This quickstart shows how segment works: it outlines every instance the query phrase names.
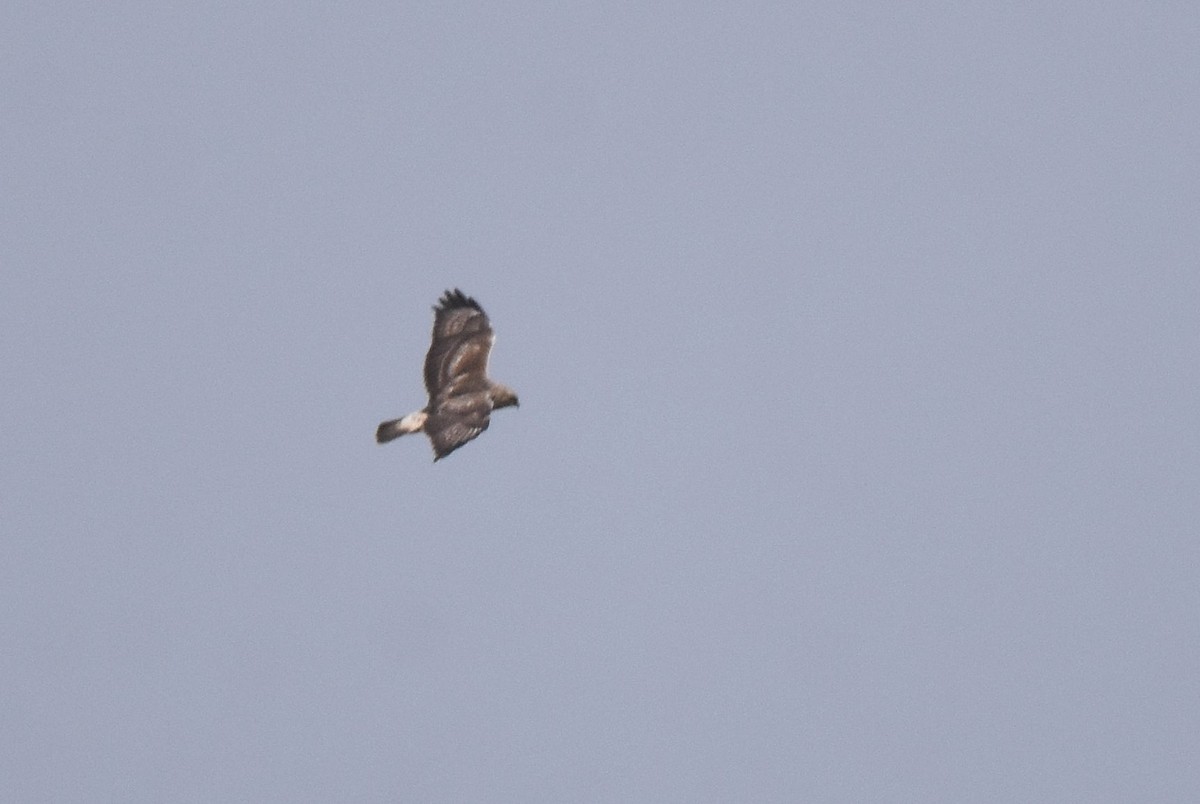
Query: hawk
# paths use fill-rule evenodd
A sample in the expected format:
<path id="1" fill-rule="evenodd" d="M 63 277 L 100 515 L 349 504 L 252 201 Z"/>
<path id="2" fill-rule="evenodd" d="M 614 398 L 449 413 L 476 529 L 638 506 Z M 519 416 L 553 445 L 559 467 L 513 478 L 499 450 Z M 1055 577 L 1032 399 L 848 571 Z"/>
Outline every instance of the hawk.
<path id="1" fill-rule="evenodd" d="M 489 356 L 495 337 L 486 313 L 476 301 L 456 288 L 443 294 L 434 308 L 435 314 L 431 344 L 424 363 L 424 381 L 430 400 L 425 408 L 398 419 L 382 422 L 377 429 L 376 440 L 381 444 L 410 433 L 422 431 L 429 437 L 437 461 L 478 436 L 488 428 L 491 411 L 520 404 L 512 388 L 491 381 L 486 375 Z"/>

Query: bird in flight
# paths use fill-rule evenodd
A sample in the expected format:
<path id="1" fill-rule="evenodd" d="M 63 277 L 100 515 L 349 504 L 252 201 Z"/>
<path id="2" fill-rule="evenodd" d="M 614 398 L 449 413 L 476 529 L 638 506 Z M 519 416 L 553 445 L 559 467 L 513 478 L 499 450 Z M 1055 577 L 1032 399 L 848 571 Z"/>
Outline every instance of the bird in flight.
<path id="1" fill-rule="evenodd" d="M 510 387 L 491 381 L 487 376 L 488 359 L 495 337 L 487 315 L 476 301 L 457 289 L 445 292 L 433 309 L 435 313 L 431 344 L 424 363 L 424 381 L 430 400 L 425 408 L 398 419 L 381 422 L 375 437 L 380 445 L 406 434 L 422 431 L 429 437 L 437 461 L 478 436 L 489 426 L 491 412 L 496 409 L 519 405 L 517 394 Z"/>

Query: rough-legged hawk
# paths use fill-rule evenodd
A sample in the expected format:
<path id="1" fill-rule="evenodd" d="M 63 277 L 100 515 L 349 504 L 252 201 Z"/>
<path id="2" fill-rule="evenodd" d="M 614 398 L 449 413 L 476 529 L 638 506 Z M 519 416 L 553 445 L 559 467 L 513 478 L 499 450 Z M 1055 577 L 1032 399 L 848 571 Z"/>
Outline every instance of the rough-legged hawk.
<path id="1" fill-rule="evenodd" d="M 495 337 L 488 319 L 480 304 L 456 289 L 444 293 L 436 307 L 431 346 L 425 359 L 424 377 L 430 403 L 422 410 L 380 424 L 376 433 L 377 442 L 382 444 L 409 433 L 424 431 L 431 441 L 436 461 L 475 438 L 488 428 L 491 413 L 494 409 L 519 405 L 516 393 L 506 386 L 491 381 L 486 375 L 488 359 Z"/>

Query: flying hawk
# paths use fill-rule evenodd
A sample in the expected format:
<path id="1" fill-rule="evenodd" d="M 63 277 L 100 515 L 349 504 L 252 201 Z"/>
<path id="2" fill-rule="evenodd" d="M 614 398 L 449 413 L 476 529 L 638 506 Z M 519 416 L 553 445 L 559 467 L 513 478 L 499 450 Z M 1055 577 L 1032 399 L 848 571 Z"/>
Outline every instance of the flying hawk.
<path id="1" fill-rule="evenodd" d="M 457 289 L 443 293 L 436 307 L 431 345 L 425 359 L 424 378 L 430 401 L 424 409 L 395 420 L 382 422 L 377 429 L 377 442 L 382 444 L 406 434 L 422 431 L 429 437 L 435 454 L 435 462 L 475 438 L 488 428 L 491 411 L 495 409 L 519 405 L 517 394 L 506 386 L 491 381 L 486 375 L 489 354 L 495 337 L 488 318 L 480 304 Z"/>

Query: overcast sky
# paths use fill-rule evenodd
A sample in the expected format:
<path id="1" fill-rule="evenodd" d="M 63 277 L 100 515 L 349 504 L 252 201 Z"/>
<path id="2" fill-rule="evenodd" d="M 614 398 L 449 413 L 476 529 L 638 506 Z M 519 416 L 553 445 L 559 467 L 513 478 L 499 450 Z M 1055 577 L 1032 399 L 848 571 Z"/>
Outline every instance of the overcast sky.
<path id="1" fill-rule="evenodd" d="M 0 800 L 17 802 L 646 801 L 1200 801 L 1200 8 L 1195 2 L 582 4 L 46 3 L 7 8 L 0 32 Z M 437 465 L 423 436 L 375 445 L 375 425 L 424 405 L 421 371 L 435 298 L 455 285 L 483 302 L 498 333 L 490 372 L 519 391 L 522 407 L 498 412 L 484 435 Z"/>

